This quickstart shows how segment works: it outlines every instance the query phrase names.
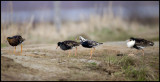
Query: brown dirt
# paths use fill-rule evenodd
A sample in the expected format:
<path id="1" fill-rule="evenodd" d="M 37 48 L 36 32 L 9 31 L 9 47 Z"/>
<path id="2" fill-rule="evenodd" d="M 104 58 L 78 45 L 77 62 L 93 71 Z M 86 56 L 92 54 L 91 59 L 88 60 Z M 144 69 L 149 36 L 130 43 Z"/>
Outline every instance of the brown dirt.
<path id="1" fill-rule="evenodd" d="M 63 51 L 60 49 L 56 49 L 56 44 L 44 44 L 24 45 L 22 54 L 20 54 L 20 47 L 21 46 L 17 47 L 16 53 L 14 55 L 13 52 L 14 48 L 10 46 L 11 47 L 6 47 L 1 49 L 1 77 L 2 81 L 9 81 L 13 80 L 15 81 L 19 80 L 19 81 L 23 80 L 28 81 L 32 80 L 47 81 L 53 81 L 59 80 L 57 81 L 70 80 L 75 81 L 79 80 L 86 81 L 90 80 L 91 81 L 97 80 L 101 81 L 108 80 L 126 80 L 125 76 L 124 75 L 121 70 L 121 67 L 113 64 L 110 65 L 106 62 L 105 61 L 108 56 L 111 55 L 119 57 L 117 54 L 127 55 L 129 54 L 129 56 L 134 56 L 138 58 L 141 58 L 141 52 L 134 49 L 127 48 L 125 42 L 107 42 L 102 45 L 97 47 L 93 54 L 92 59 L 89 59 L 90 54 L 89 56 L 90 49 L 84 48 L 81 46 L 78 47 L 78 54 L 76 57 L 74 54 L 75 49 L 70 50 L 72 53 L 70 57 L 67 57 L 68 53 L 67 51 Z M 155 58 L 159 57 L 159 42 L 155 42 L 155 46 L 145 48 L 145 55 L 146 59 L 160 60 Z M 152 69 L 156 71 L 155 72 L 157 75 L 159 72 L 159 63 L 158 63 L 154 61 L 147 61 L 145 62 L 149 64 L 158 64 Z M 121 73 L 121 76 L 117 77 L 114 75 L 119 73 Z M 130 54 L 131 50 L 135 54 Z"/>

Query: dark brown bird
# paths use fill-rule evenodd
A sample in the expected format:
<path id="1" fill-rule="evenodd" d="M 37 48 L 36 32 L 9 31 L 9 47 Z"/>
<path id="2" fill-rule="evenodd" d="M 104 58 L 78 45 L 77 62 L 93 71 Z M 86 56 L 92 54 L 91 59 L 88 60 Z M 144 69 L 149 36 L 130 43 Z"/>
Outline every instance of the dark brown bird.
<path id="1" fill-rule="evenodd" d="M 71 50 L 74 46 L 76 48 L 75 55 L 76 57 L 77 50 L 77 46 L 79 46 L 81 44 L 78 42 L 70 40 L 65 40 L 67 41 L 59 42 L 58 41 L 57 46 L 56 50 L 59 46 L 62 50 L 66 51 L 64 50 L 69 50 L 69 53 L 68 58 L 70 55 L 70 48 Z"/>
<path id="2" fill-rule="evenodd" d="M 8 37 L 7 36 L 7 40 L 11 46 L 15 47 L 15 49 L 14 54 L 16 50 L 16 46 L 20 44 L 21 44 L 21 54 L 22 52 L 22 44 L 21 43 L 26 39 L 24 39 L 19 35 L 14 35 L 16 36 Z"/>

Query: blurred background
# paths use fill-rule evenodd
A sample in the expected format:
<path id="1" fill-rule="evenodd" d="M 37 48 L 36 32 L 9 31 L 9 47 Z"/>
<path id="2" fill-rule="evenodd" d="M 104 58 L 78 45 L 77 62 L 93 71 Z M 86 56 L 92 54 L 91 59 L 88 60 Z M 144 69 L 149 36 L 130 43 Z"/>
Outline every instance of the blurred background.
<path id="1" fill-rule="evenodd" d="M 51 44 L 56 43 L 59 41 L 63 41 L 68 39 L 73 40 L 80 35 L 85 37 L 89 39 L 95 40 L 100 42 L 115 41 L 124 41 L 132 36 L 135 37 L 144 38 L 153 41 L 159 41 L 159 1 L 1 1 L 1 47 L 8 46 L 6 39 L 7 37 L 19 34 L 27 40 L 23 44 Z"/>

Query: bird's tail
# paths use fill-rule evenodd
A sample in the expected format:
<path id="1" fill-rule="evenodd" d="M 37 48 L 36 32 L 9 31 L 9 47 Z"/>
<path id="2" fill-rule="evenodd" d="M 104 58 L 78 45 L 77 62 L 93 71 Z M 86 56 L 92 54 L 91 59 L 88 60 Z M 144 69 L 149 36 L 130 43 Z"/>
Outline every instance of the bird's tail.
<path id="1" fill-rule="evenodd" d="M 151 46 L 155 45 L 154 44 L 154 43 L 150 41 L 149 44 Z"/>
<path id="2" fill-rule="evenodd" d="M 20 41 L 21 43 L 25 41 L 25 39 L 23 37 Z"/>
<path id="3" fill-rule="evenodd" d="M 27 40 L 23 38 L 23 41 Z"/>
<path id="4" fill-rule="evenodd" d="M 104 43 L 99 43 L 99 45 L 102 45 Z"/>

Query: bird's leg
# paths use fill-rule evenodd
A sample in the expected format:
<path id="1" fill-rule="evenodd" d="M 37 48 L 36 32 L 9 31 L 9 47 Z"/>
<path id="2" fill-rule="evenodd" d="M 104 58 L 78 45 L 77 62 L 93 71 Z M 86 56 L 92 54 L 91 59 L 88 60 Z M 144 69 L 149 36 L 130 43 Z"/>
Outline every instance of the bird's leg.
<path id="1" fill-rule="evenodd" d="M 145 50 L 141 49 L 143 54 L 142 54 L 144 57 L 144 51 Z"/>
<path id="2" fill-rule="evenodd" d="M 75 57 L 77 52 L 77 47 L 76 46 Z"/>
<path id="3" fill-rule="evenodd" d="M 143 57 L 143 64 L 144 62 L 144 58 L 145 60 L 144 54 L 144 50 L 142 49 L 141 48 Z"/>
<path id="4" fill-rule="evenodd" d="M 138 49 L 136 49 L 136 55 L 138 53 Z"/>
<path id="5" fill-rule="evenodd" d="M 15 55 L 16 49 L 16 45 L 15 48 L 14 53 Z"/>
<path id="6" fill-rule="evenodd" d="M 95 49 L 94 47 L 92 53 L 93 53 Z"/>
<path id="7" fill-rule="evenodd" d="M 109 60 L 109 64 L 108 64 L 110 68 L 110 55 L 108 58 L 109 58 L 108 62 Z"/>
<path id="8" fill-rule="evenodd" d="M 93 51 L 96 49 L 94 48 L 93 47 L 94 50 Z"/>
<path id="9" fill-rule="evenodd" d="M 91 60 L 92 54 L 92 49 L 91 47 L 90 58 Z"/>
<path id="10" fill-rule="evenodd" d="M 21 55 L 22 53 L 22 47 L 23 47 L 21 43 Z"/>
<path id="11" fill-rule="evenodd" d="M 131 54 L 134 54 L 133 48 L 131 51 Z"/>
<path id="12" fill-rule="evenodd" d="M 70 49 L 69 51 L 68 58 L 70 55 Z"/>
<path id="13" fill-rule="evenodd" d="M 132 49 L 130 49 L 129 52 L 129 54 L 132 54 Z"/>

